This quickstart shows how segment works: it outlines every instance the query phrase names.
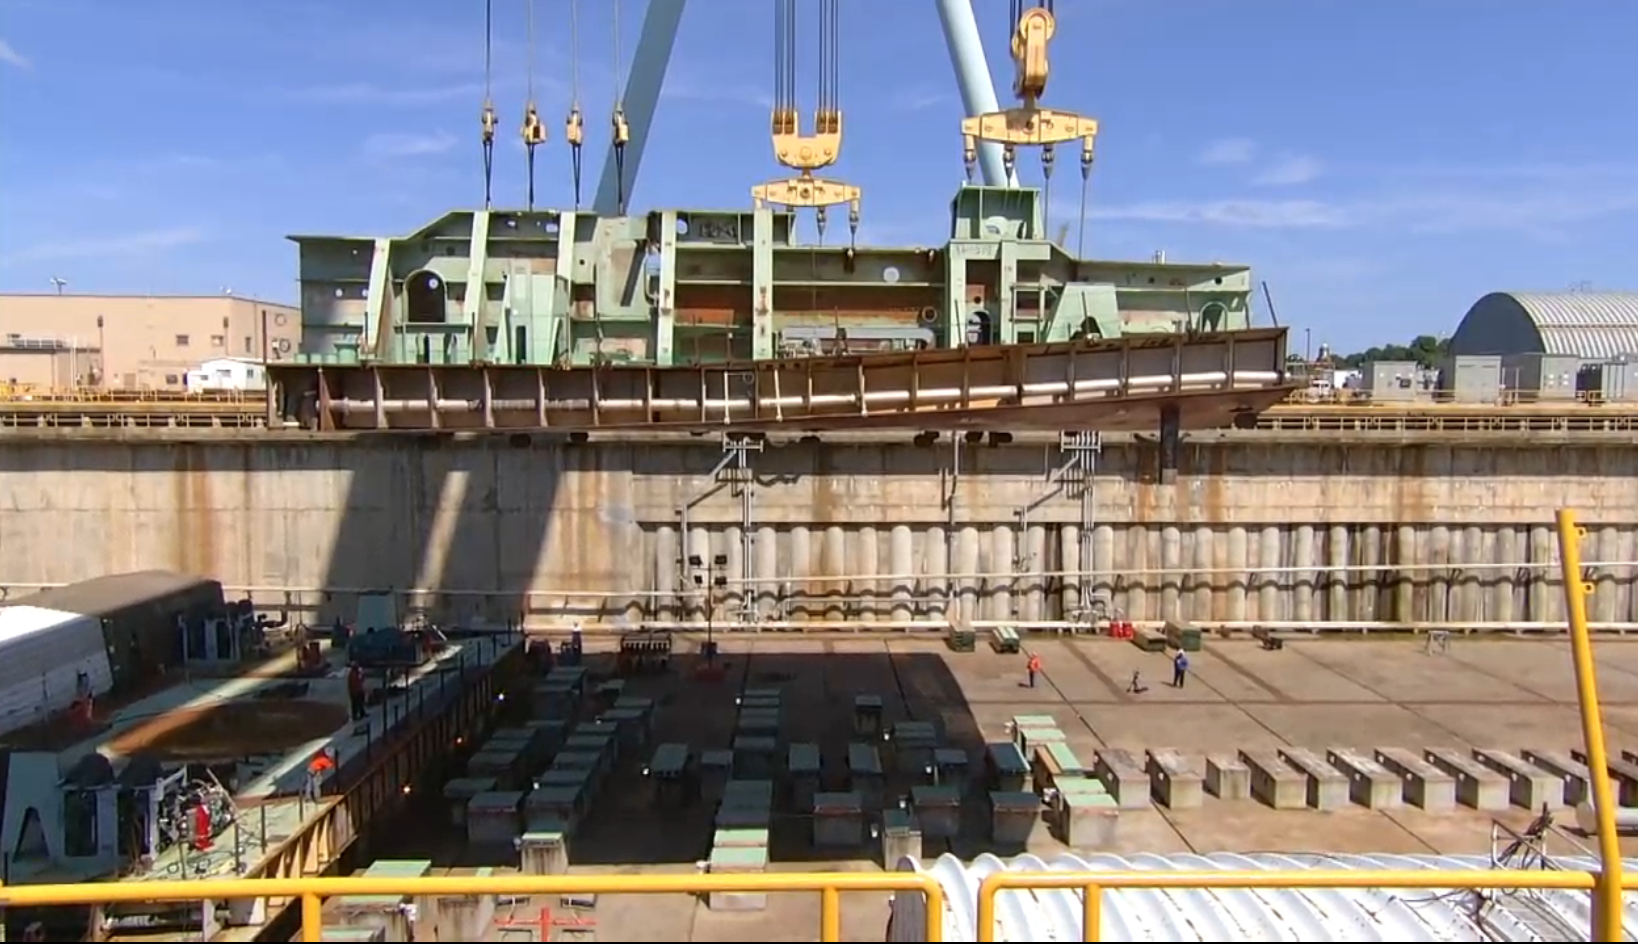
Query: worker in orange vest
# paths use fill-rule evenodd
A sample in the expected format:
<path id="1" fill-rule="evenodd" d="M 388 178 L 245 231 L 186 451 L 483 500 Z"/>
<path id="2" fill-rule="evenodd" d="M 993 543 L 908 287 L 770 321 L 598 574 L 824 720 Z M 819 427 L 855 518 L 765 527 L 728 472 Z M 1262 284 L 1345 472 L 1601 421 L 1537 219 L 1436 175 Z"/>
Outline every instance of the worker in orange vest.
<path id="1" fill-rule="evenodd" d="M 327 773 L 335 770 L 336 766 L 329 747 L 319 751 L 309 763 L 307 771 L 306 793 L 309 800 L 316 803 L 321 799 L 324 777 Z"/>
<path id="2" fill-rule="evenodd" d="M 1041 660 L 1038 654 L 1034 652 L 1030 652 L 1028 656 L 1027 667 L 1028 687 L 1032 688 L 1036 687 L 1036 680 L 1037 676 L 1042 670 L 1042 665 Z"/>

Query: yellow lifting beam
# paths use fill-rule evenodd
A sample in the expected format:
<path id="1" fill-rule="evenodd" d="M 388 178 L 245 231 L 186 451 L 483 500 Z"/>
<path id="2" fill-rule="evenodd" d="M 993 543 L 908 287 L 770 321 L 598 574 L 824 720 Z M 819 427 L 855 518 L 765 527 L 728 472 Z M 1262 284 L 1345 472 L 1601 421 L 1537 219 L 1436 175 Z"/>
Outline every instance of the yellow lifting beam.
<path id="1" fill-rule="evenodd" d="M 1094 158 L 1094 146 L 1099 127 L 1097 120 L 1075 113 L 1042 107 L 1039 103 L 1045 92 L 1050 69 L 1048 48 L 1057 29 L 1050 1 L 1025 10 L 1015 3 L 1015 27 L 1009 45 L 1016 69 L 1014 92 L 1020 102 L 1019 106 L 963 119 L 964 159 L 970 179 L 976 164 L 979 141 L 1002 145 L 1006 170 L 1010 175 L 1016 167 L 1016 151 L 1019 146 L 1041 147 L 1044 172 L 1050 180 L 1056 145 L 1081 141 L 1081 168 L 1083 181 L 1089 177 Z"/>
<path id="2" fill-rule="evenodd" d="M 841 151 L 843 121 L 837 91 L 839 80 L 839 0 L 820 0 L 818 92 L 813 134 L 804 136 L 796 103 L 796 0 L 777 0 L 775 22 L 775 90 L 770 129 L 775 157 L 779 163 L 798 172 L 797 176 L 752 187 L 752 198 L 757 208 L 766 205 L 815 209 L 822 237 L 829 207 L 848 205 L 850 233 L 857 234 L 862 190 L 856 186 L 815 176 L 815 172 L 836 163 Z"/>

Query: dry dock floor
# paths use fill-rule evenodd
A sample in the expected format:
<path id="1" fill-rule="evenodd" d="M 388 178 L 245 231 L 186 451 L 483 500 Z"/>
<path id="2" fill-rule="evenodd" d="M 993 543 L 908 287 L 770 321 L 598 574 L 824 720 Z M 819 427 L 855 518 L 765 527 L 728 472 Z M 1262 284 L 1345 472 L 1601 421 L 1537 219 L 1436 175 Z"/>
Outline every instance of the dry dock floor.
<path id="1" fill-rule="evenodd" d="M 1268 652 L 1252 641 L 1212 640 L 1195 656 L 1186 688 L 1170 688 L 1170 658 L 1115 641 L 1036 637 L 1024 641 L 1044 662 L 1044 676 L 1033 689 L 1024 685 L 1024 656 L 995 654 L 981 636 L 977 653 L 951 653 L 941 640 L 872 636 L 721 636 L 728 675 L 720 682 L 697 682 L 685 665 L 667 675 L 634 678 L 626 691 L 659 699 L 655 742 L 684 741 L 696 750 L 726 747 L 735 725 L 734 697 L 742 688 L 778 686 L 785 692 L 787 740 L 820 742 L 828 767 L 838 767 L 850 735 L 852 698 L 860 694 L 882 695 L 888 720 L 940 720 L 949 746 L 966 747 L 976 763 L 986 741 L 1005 740 L 1007 719 L 1018 713 L 1054 715 L 1076 754 L 1089 763 L 1098 747 L 1173 748 L 1196 751 L 1265 747 L 1488 747 L 1568 750 L 1581 744 L 1570 655 L 1565 641 L 1453 637 L 1447 654 L 1427 654 L 1418 641 L 1356 638 L 1288 642 L 1284 649 Z M 1435 814 L 1414 810 L 1274 811 L 1255 802 L 1207 799 L 1203 808 L 1174 812 L 1161 807 L 1123 813 L 1115 852 L 1330 851 L 1489 853 L 1494 818 L 1521 827 L 1531 816 L 1518 808 L 1500 816 L 1466 810 Z M 652 810 L 634 775 L 606 791 L 569 849 L 574 872 L 692 871 L 710 843 L 709 813 L 681 818 Z M 720 913 L 682 896 L 604 899 L 596 910 L 598 940 L 813 941 L 818 927 L 817 895 L 771 896 L 765 912 Z M 1597 660 L 1612 748 L 1638 747 L 1638 641 L 1599 642 Z M 856 860 L 818 859 L 807 847 L 804 821 L 775 822 L 773 869 L 878 869 L 867 846 Z M 886 919 L 884 895 L 844 895 L 843 940 L 880 940 Z M 971 811 L 968 833 L 950 845 L 926 843 L 929 857 L 948 850 L 968 857 L 981 852 L 982 814 Z M 538 913 L 538 903 L 499 909 L 519 921 Z M 1062 849 L 1041 830 L 1034 851 L 1052 855 Z M 496 930 L 493 940 L 530 940 L 525 932 Z M 1133 672 L 1141 673 L 1147 692 L 1128 694 Z M 607 671 L 607 655 L 588 656 L 593 671 Z M 1626 851 L 1638 856 L 1638 839 Z"/>

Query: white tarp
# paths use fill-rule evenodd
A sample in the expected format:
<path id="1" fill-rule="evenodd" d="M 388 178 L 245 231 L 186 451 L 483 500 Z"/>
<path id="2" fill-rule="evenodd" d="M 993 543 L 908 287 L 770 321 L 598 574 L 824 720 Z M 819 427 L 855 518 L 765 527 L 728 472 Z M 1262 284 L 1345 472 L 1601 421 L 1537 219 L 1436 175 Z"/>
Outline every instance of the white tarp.
<path id="1" fill-rule="evenodd" d="M 114 680 L 100 619 L 23 605 L 0 607 L 0 734 L 8 733 L 58 714 L 73 705 L 79 685 L 88 683 L 91 695 L 102 695 L 111 690 Z"/>

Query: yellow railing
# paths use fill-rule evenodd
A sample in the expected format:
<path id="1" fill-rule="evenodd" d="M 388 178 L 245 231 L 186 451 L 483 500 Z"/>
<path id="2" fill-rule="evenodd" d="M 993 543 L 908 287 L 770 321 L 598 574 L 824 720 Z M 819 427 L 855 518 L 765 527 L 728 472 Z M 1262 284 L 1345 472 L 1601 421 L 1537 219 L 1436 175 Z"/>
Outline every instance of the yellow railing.
<path id="1" fill-rule="evenodd" d="M 1595 895 L 1590 941 L 1618 941 L 1623 939 L 1622 890 L 1626 886 L 1615 816 L 1616 800 L 1609 770 L 1603 719 L 1598 694 L 1591 638 L 1587 617 L 1587 598 L 1594 589 L 1583 573 L 1580 546 L 1586 531 L 1578 526 L 1575 513 L 1568 509 L 1557 512 L 1562 575 L 1580 715 L 1592 791 L 1592 803 L 1598 829 L 1598 846 L 1601 870 Z"/>
<path id="2" fill-rule="evenodd" d="M 0 383 L 0 402 L 68 403 L 159 404 L 204 403 L 226 405 L 265 405 L 266 393 L 261 389 L 241 390 L 209 390 L 192 392 L 170 388 L 145 388 L 65 387 L 42 385 Z"/>
<path id="3" fill-rule="evenodd" d="M 290 879 L 196 880 L 63 885 L 22 885 L 0 888 L 0 907 L 18 907 L 272 898 L 299 900 L 302 941 L 322 940 L 322 906 L 326 898 L 354 895 L 416 896 L 597 894 L 608 895 L 818 892 L 821 901 L 818 941 L 841 941 L 840 898 L 844 892 L 887 891 L 926 895 L 924 942 L 944 941 L 945 898 L 942 887 L 930 873 L 864 873 L 821 873 L 541 876 L 470 876 L 427 878 L 322 877 Z M 1605 889 L 1638 888 L 1638 880 L 1607 883 L 1601 874 L 1568 870 L 1356 870 L 1224 871 L 1002 872 L 988 875 L 980 885 L 975 920 L 976 941 L 997 941 L 996 900 L 1001 891 L 1074 890 L 1083 891 L 1083 941 L 1101 941 L 1102 892 L 1125 889 L 1292 889 L 1553 890 L 1592 891 L 1595 899 L 1595 920 L 1603 920 L 1605 901 L 1613 901 L 1616 924 L 1614 934 L 1595 933 L 1592 940 L 1621 940 L 1620 891 L 1607 899 Z"/>
<path id="4" fill-rule="evenodd" d="M 1083 890 L 1082 940 L 1090 942 L 1101 941 L 1102 891 L 1116 889 L 1336 889 L 1393 888 L 1434 890 L 1529 889 L 1594 890 L 1597 876 L 1580 871 L 1483 870 L 1461 871 L 1425 870 L 1306 870 L 1294 871 L 992 872 L 980 884 L 975 921 L 977 942 L 997 941 L 996 905 L 999 892 L 1007 890 L 1071 890 Z M 1594 940 L 1621 940 L 1618 927 L 1617 936 Z"/>
<path id="5" fill-rule="evenodd" d="M 15 907 L 278 898 L 300 900 L 302 941 L 322 941 L 322 905 L 326 898 L 355 895 L 428 896 L 494 895 L 611 895 L 810 892 L 821 896 L 819 941 L 841 941 L 840 899 L 843 892 L 914 892 L 926 896 L 925 942 L 943 941 L 944 893 L 931 874 L 905 872 L 873 873 L 827 872 L 821 873 L 546 876 L 473 876 L 418 878 L 331 877 L 95 883 L 68 885 L 17 885 L 0 888 L 0 907 Z"/>
<path id="6" fill-rule="evenodd" d="M 999 872 L 985 877 L 978 892 L 974 934 L 978 941 L 996 941 L 996 897 L 1003 890 L 1082 890 L 1084 941 L 1101 940 L 1102 891 L 1113 889 L 1294 889 L 1337 888 L 1574 890 L 1592 892 L 1590 941 L 1623 940 L 1623 892 L 1638 889 L 1638 879 L 1624 875 L 1616 830 L 1614 793 L 1609 772 L 1585 600 L 1592 590 L 1582 574 L 1580 544 L 1585 535 L 1572 511 L 1562 510 L 1557 518 L 1565 599 L 1602 865 L 1598 872 L 1559 870 L 1386 870 L 1050 872 Z M 937 881 L 926 873 L 784 873 L 749 875 L 468 876 L 435 878 L 332 878 L 205 880 L 0 887 L 0 907 L 13 907 L 268 898 L 299 900 L 303 941 L 321 941 L 323 900 L 344 895 L 454 896 L 458 895 L 673 894 L 818 892 L 821 898 L 819 941 L 840 941 L 840 897 L 843 892 L 880 891 L 918 892 L 926 897 L 924 941 L 943 941 L 944 893 Z"/>

